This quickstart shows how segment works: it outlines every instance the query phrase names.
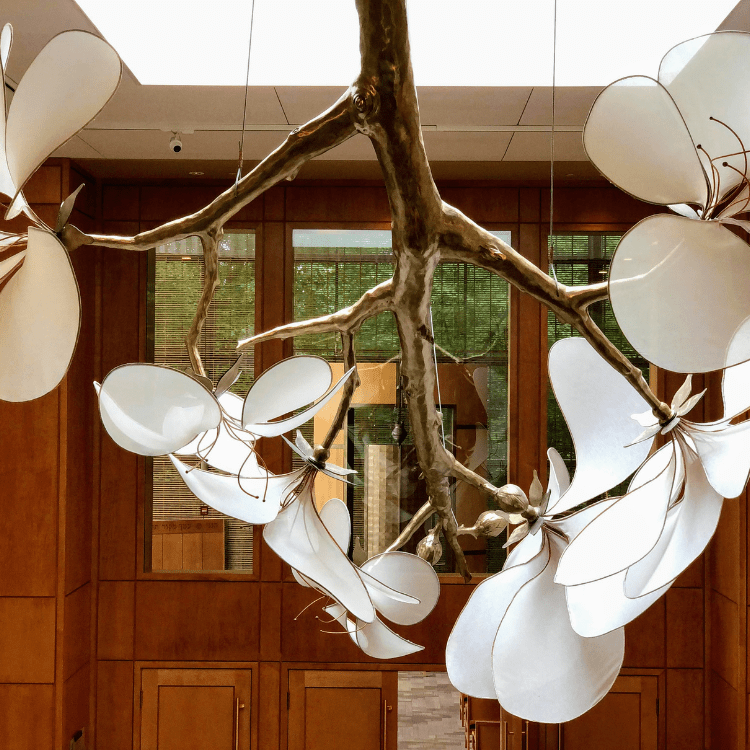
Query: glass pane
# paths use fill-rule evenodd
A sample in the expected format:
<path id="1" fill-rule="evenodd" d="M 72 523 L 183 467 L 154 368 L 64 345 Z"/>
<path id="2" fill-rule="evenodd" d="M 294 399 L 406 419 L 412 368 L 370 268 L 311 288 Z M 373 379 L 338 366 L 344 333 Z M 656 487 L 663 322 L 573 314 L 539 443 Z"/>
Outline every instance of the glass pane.
<path id="1" fill-rule="evenodd" d="M 560 283 L 568 285 L 587 285 L 607 280 L 611 259 L 623 233 L 580 233 L 560 233 L 553 235 L 555 273 Z M 592 319 L 610 340 L 633 362 L 642 370 L 645 378 L 649 379 L 649 364 L 633 348 L 624 336 L 617 323 L 609 300 L 593 304 L 589 309 Z M 559 451 L 572 477 L 575 469 L 575 453 L 572 438 L 550 386 L 548 394 L 547 444 Z M 580 335 L 569 324 L 560 322 L 550 310 L 548 314 L 548 347 L 563 338 Z M 627 480 L 608 494 L 617 495 L 627 487 Z"/>
<path id="2" fill-rule="evenodd" d="M 151 570 L 156 571 L 190 571 L 227 570 L 253 572 L 253 528 L 241 521 L 228 517 L 201 503 L 187 488 L 167 457 L 155 457 L 152 464 Z M 238 340 L 252 335 L 254 323 L 255 289 L 255 237 L 253 232 L 227 233 L 219 246 L 219 285 L 202 331 L 199 349 L 208 377 L 215 383 L 236 360 L 235 346 Z M 184 370 L 190 366 L 184 341 L 191 324 L 205 276 L 201 242 L 196 236 L 158 247 L 155 254 L 153 292 L 153 361 Z M 250 352 L 244 359 L 242 376 L 231 389 L 244 396 L 252 383 L 253 358 Z"/>
<path id="3" fill-rule="evenodd" d="M 432 303 L 439 385 L 435 406 L 442 407 L 446 445 L 463 461 L 501 486 L 507 479 L 507 441 L 508 283 L 496 276 L 466 264 L 448 263 L 438 266 L 433 285 Z M 385 312 L 363 324 L 355 342 L 362 384 L 354 397 L 346 431 L 335 439 L 331 461 L 358 470 L 351 486 L 319 475 L 315 491 L 319 507 L 333 496 L 346 500 L 353 518 L 353 555 L 371 556 L 386 549 L 427 499 L 416 458 L 405 405 L 401 400 L 398 338 L 393 315 Z M 380 230 L 294 230 L 294 316 L 296 321 L 332 312 L 356 301 L 370 288 L 392 276 L 391 232 Z M 472 572 L 496 572 L 504 563 L 503 536 L 489 540 L 460 537 Z M 340 337 L 334 333 L 295 338 L 295 353 L 319 354 L 333 364 L 335 377 L 343 373 Z M 462 482 L 451 489 L 458 522 L 470 527 L 488 506 L 486 498 Z M 302 430 L 310 443 L 322 441 L 336 407 L 325 410 Z M 436 570 L 453 573 L 455 560 L 444 542 L 444 554 Z M 436 522 L 431 518 L 403 549 L 414 552 L 417 543 Z M 497 232 L 497 236 L 510 243 L 510 232 Z"/>

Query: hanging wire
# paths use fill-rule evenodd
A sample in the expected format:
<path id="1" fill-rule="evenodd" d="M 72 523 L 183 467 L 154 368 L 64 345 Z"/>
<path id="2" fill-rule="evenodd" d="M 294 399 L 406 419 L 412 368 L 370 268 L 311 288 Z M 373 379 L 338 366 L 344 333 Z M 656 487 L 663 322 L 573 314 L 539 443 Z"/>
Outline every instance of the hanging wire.
<path id="1" fill-rule="evenodd" d="M 251 53 L 253 33 L 254 17 L 255 0 L 252 0 L 251 9 L 247 62 L 245 91 L 244 98 L 241 139 L 239 143 L 238 169 L 235 181 L 235 195 L 236 193 L 238 184 L 242 176 L 244 140 L 246 123 L 247 105 L 249 84 L 250 68 Z"/>
<path id="2" fill-rule="evenodd" d="M 559 298 L 559 285 L 554 263 L 553 223 L 554 199 L 554 149 L 556 113 L 555 111 L 556 97 L 556 44 L 557 22 L 557 0 L 554 0 L 553 35 L 552 88 L 552 113 L 551 136 L 550 184 L 550 221 L 548 241 L 548 266 L 554 278 L 556 294 Z"/>
<path id="3" fill-rule="evenodd" d="M 430 304 L 430 326 L 432 338 L 433 354 L 433 358 L 435 366 L 435 370 L 438 398 L 438 405 L 441 421 L 441 434 L 443 447 L 446 448 L 446 442 L 444 424 L 442 405 L 440 387 L 436 348 L 434 324 L 433 323 L 432 307 Z"/>

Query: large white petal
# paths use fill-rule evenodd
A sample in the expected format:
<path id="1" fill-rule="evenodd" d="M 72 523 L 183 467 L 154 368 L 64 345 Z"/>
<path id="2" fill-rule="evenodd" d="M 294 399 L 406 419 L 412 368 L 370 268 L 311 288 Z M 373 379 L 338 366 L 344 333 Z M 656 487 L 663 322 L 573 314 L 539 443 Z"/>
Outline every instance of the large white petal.
<path id="1" fill-rule="evenodd" d="M 601 357 L 584 338 L 574 337 L 555 342 L 549 353 L 549 376 L 555 395 L 572 435 L 576 454 L 576 467 L 572 483 L 555 506 L 550 503 L 548 512 L 560 513 L 594 498 L 623 481 L 638 468 L 648 455 L 651 440 L 626 447 L 638 437 L 642 429 L 630 415 L 647 410 L 648 405 L 632 386 Z"/>
<path id="2" fill-rule="evenodd" d="M 303 575 L 312 580 L 339 602 L 357 618 L 370 623 L 376 617 L 372 602 L 358 570 L 341 549 L 328 531 L 318 515 L 312 493 L 312 483 L 308 482 L 296 499 L 281 510 L 276 518 L 264 527 L 263 536 L 270 548 L 283 560 Z"/>
<path id="3" fill-rule="evenodd" d="M 281 475 L 270 475 L 266 477 L 244 478 L 239 483 L 237 476 L 226 476 L 191 467 L 170 454 L 170 459 L 187 486 L 199 500 L 220 512 L 251 524 L 267 524 L 277 516 L 282 502 L 288 492 L 299 479 L 302 471 Z"/>
<path id="4" fill-rule="evenodd" d="M 246 429 L 259 436 L 266 437 L 274 437 L 295 429 L 311 419 L 339 392 L 354 369 L 345 374 L 326 395 L 310 407 L 297 415 L 283 420 L 272 422 L 258 422 L 248 421 L 247 414 L 247 401 L 245 410 L 243 414 L 243 423 Z M 284 409 L 281 413 L 286 413 L 289 409 Z M 277 405 L 273 411 L 279 410 Z"/>
<path id="5" fill-rule="evenodd" d="M 446 646 L 446 667 L 449 678 L 454 687 L 461 692 L 479 698 L 496 698 L 492 666 L 492 650 L 498 628 L 511 602 L 523 585 L 540 574 L 549 561 L 549 548 L 544 544 L 542 549 L 531 558 L 491 576 L 477 586 L 454 624 Z M 522 634 L 515 634 L 514 640 L 518 647 L 526 651 L 530 658 L 536 658 L 532 651 L 521 644 L 532 645 Z M 544 539 L 544 534 L 538 534 L 538 538 Z"/>
<path id="6" fill-rule="evenodd" d="M 678 216 L 663 214 L 647 218 L 628 231 L 619 243 L 611 264 L 609 285 L 612 307 L 622 331 L 637 351 L 654 364 L 669 370 L 684 373 L 716 370 L 750 359 L 750 326 L 745 326 L 743 337 L 741 329 L 750 316 L 750 250 L 748 244 L 717 222 L 694 221 Z"/>
<path id="7" fill-rule="evenodd" d="M 683 119 L 669 92 L 654 79 L 642 75 L 620 79 L 604 89 L 595 101 L 584 128 L 583 143 L 588 157 L 603 174 L 618 187 L 640 199 L 662 205 L 693 203 L 705 205 L 707 198 L 707 183 L 694 143 Z"/>
<path id="8" fill-rule="evenodd" d="M 730 419 L 750 409 L 750 360 L 724 370 L 722 384 L 722 391 L 724 407 L 724 418 Z M 731 359 L 734 345 L 730 344 L 729 350 Z M 750 328 L 750 318 L 743 327 Z M 738 340 L 742 340 L 745 336 L 741 335 Z"/>
<path id="9" fill-rule="evenodd" d="M 722 498 L 709 484 L 699 458 L 691 452 L 683 453 L 686 468 L 684 496 L 681 501 L 669 510 L 662 535 L 652 551 L 626 571 L 624 592 L 627 597 L 640 597 L 667 586 L 701 554 L 711 539 L 717 527 L 723 503 Z"/>
<path id="10" fill-rule="evenodd" d="M 550 447 L 547 452 L 549 463 L 549 477 L 548 488 L 550 492 L 550 497 L 548 507 L 553 507 L 567 490 L 570 484 L 570 477 L 566 466 L 562 458 L 556 448 Z"/>
<path id="11" fill-rule="evenodd" d="M 349 511 L 347 505 L 341 500 L 337 498 L 332 498 L 327 501 L 319 513 L 321 519 L 335 541 L 342 551 L 346 553 L 349 549 L 351 533 L 351 523 Z"/>
<path id="12" fill-rule="evenodd" d="M 113 95 L 119 84 L 121 72 L 121 61 L 114 49 L 102 39 L 88 32 L 78 30 L 63 32 L 52 39 L 37 56 L 26 71 L 15 92 L 7 118 L 6 147 L 9 173 L 16 191 L 20 191 L 30 176 L 47 158 L 53 151 L 64 143 L 97 115 Z M 16 215 L 12 205 L 6 218 Z"/>
<path id="13" fill-rule="evenodd" d="M 325 394 L 332 382 L 332 372 L 329 364 L 322 358 L 311 356 L 298 356 L 283 360 L 262 373 L 253 384 L 245 399 L 242 419 L 244 424 L 268 422 L 280 416 L 311 404 Z"/>
<path id="14" fill-rule="evenodd" d="M 398 624 L 409 625 L 422 621 L 434 608 L 438 600 L 440 591 L 439 579 L 432 566 L 426 561 L 415 555 L 397 551 L 382 553 L 371 558 L 361 565 L 361 570 L 395 590 L 406 593 L 418 600 L 415 604 L 397 601 L 370 589 L 370 595 L 377 610 L 389 620 Z"/>
<path id="15" fill-rule="evenodd" d="M 564 542 L 548 534 L 549 562 L 542 572 L 523 586 L 512 601 L 500 624 L 493 646 L 492 661 L 496 696 L 505 710 L 523 719 L 546 723 L 558 723 L 571 720 L 586 712 L 607 694 L 620 670 L 624 654 L 624 633 L 622 629 L 594 638 L 582 638 L 572 628 L 568 612 L 564 587 L 554 583 L 556 564 Z"/>
<path id="16" fill-rule="evenodd" d="M 66 374 L 75 351 L 80 325 L 80 295 L 74 272 L 66 249 L 52 233 L 35 228 L 29 228 L 27 249 L 23 264 L 0 290 L 0 400 L 16 402 L 33 400 L 49 392 L 57 386 Z"/>
<path id="17" fill-rule="evenodd" d="M 624 590 L 627 571 L 622 571 L 614 575 L 582 585 L 565 587 L 566 599 L 572 627 L 580 635 L 586 638 L 600 636 L 622 627 L 645 611 L 668 590 L 672 582 L 668 583 L 645 596 L 633 599 L 626 596 Z"/>
<path id="18" fill-rule="evenodd" d="M 6 147 L 6 106 L 5 71 L 10 50 L 12 45 L 13 33 L 12 25 L 8 23 L 4 26 L 0 35 L 0 81 L 4 84 L 0 86 L 0 193 L 12 198 L 16 193 L 15 186 L 8 170 Z"/>
<path id="19" fill-rule="evenodd" d="M 124 449 L 145 456 L 166 455 L 179 449 L 199 434 L 216 427 L 221 418 L 220 407 L 215 397 L 201 384 L 186 374 L 177 370 L 157 365 L 135 363 L 117 367 L 106 376 L 99 391 L 100 415 L 105 428 L 112 439 Z"/>
<path id="20" fill-rule="evenodd" d="M 701 144 L 714 160 L 714 166 L 719 170 L 722 192 L 740 183 L 740 175 L 735 171 L 722 166 L 725 161 L 741 171 L 745 172 L 749 162 L 738 153 L 743 148 L 737 138 L 725 127 L 714 120 L 720 120 L 736 132 L 747 150 L 750 146 L 750 114 L 744 82 L 750 78 L 750 35 L 740 32 L 726 31 L 691 39 L 672 48 L 661 61 L 658 79 L 668 90 L 679 109 L 696 144 Z M 724 158 L 728 153 L 737 155 Z"/>
<path id="21" fill-rule="evenodd" d="M 686 427 L 698 453 L 710 485 L 724 498 L 735 498 L 743 491 L 750 474 L 750 420 L 736 425 L 731 425 L 720 431 L 705 431 L 700 429 L 700 425 L 695 425 L 693 430 L 689 422 Z"/>
<path id="22" fill-rule="evenodd" d="M 604 578 L 620 572 L 646 555 L 654 546 L 662 533 L 668 508 L 678 476 L 678 463 L 671 445 L 653 455 L 642 470 L 649 474 L 657 467 L 658 472 L 654 478 L 630 491 L 595 518 L 578 533 L 563 554 L 557 570 L 556 582 L 565 585 L 576 585 Z"/>

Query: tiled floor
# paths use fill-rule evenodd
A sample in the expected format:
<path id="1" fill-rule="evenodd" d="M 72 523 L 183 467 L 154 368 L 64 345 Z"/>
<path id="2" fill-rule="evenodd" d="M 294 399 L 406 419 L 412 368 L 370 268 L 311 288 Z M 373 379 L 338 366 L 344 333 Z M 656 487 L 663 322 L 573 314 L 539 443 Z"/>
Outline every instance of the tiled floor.
<path id="1" fill-rule="evenodd" d="M 459 694 L 450 683 L 445 672 L 399 672 L 398 688 L 399 692 L 398 719 L 398 750 L 465 750 L 464 730 L 461 724 L 459 714 Z"/>

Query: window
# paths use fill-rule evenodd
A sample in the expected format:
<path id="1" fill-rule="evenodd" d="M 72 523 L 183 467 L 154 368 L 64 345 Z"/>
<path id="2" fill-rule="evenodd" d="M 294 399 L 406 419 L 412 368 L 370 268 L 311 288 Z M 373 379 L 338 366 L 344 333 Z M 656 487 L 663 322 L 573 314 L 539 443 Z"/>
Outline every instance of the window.
<path id="1" fill-rule="evenodd" d="M 155 457 L 151 465 L 151 571 L 182 571 L 223 570 L 253 572 L 253 527 L 228 517 L 203 504 L 187 489 L 167 457 Z M 196 236 L 156 248 L 152 268 L 153 297 L 149 310 L 149 335 L 154 362 L 185 370 L 190 364 L 184 343 L 204 281 L 204 266 L 201 242 Z M 255 295 L 255 235 L 251 232 L 227 233 L 219 246 L 220 285 L 217 290 L 201 335 L 200 352 L 207 374 L 214 383 L 236 360 L 235 346 L 238 340 L 253 334 Z M 252 383 L 253 357 L 251 352 L 245 355 L 242 376 L 231 389 L 239 394 L 245 394 Z"/>
<path id="2" fill-rule="evenodd" d="M 572 285 L 583 285 L 596 283 L 607 280 L 612 257 L 623 233 L 574 232 L 553 234 L 554 264 L 557 277 L 561 284 Z M 640 368 L 648 381 L 650 365 L 633 348 L 623 334 L 615 318 L 610 302 L 606 300 L 590 306 L 590 316 L 607 337 L 617 346 L 620 351 Z M 548 390 L 547 421 L 547 444 L 559 451 L 572 477 L 575 467 L 575 453 L 572 439 L 551 387 Z M 560 322 L 552 312 L 548 312 L 548 347 L 563 338 L 580 335 L 568 324 Z M 614 495 L 628 485 L 627 482 L 611 491 Z"/>
<path id="3" fill-rule="evenodd" d="M 485 270 L 461 263 L 441 263 L 435 274 L 432 301 L 439 389 L 435 403 L 442 409 L 446 445 L 463 461 L 501 486 L 507 479 L 508 283 Z M 400 387 L 398 335 L 392 314 L 384 313 L 366 321 L 354 342 L 362 384 L 355 394 L 346 430 L 335 439 L 331 460 L 358 470 L 351 487 L 319 475 L 315 493 L 320 506 L 333 496 L 346 499 L 353 519 L 353 556 L 383 552 L 427 498 L 416 459 Z M 293 231 L 294 263 L 293 295 L 295 321 L 325 314 L 355 302 L 366 290 L 392 276 L 391 234 L 388 230 L 298 229 Z M 472 572 L 495 572 L 502 566 L 504 537 L 487 540 L 461 537 Z M 343 373 L 340 338 L 336 333 L 295 338 L 295 353 L 317 354 L 332 362 L 337 376 Z M 463 483 L 451 489 L 458 522 L 472 526 L 478 514 L 487 508 L 487 499 Z M 322 440 L 333 411 L 321 415 L 302 430 L 310 443 Z M 436 570 L 451 573 L 455 566 L 447 544 L 443 544 L 444 554 Z M 404 549 L 413 552 L 419 539 L 435 523 L 432 518 Z M 497 232 L 497 236 L 510 243 L 510 232 Z"/>

